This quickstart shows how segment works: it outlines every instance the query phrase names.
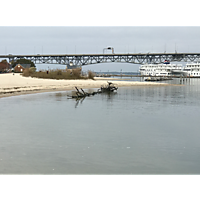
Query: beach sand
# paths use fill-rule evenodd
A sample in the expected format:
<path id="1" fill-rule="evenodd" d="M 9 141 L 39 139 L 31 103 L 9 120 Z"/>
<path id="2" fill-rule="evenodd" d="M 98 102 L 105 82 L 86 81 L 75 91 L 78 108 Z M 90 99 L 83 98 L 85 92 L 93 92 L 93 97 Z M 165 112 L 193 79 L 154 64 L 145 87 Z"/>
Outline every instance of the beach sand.
<path id="1" fill-rule="evenodd" d="M 140 86 L 161 86 L 170 85 L 166 83 L 145 82 L 127 81 L 119 81 L 111 79 L 105 78 L 95 78 L 95 80 L 60 80 L 46 79 L 42 79 L 27 77 L 23 77 L 22 75 L 9 73 L 10 74 L 0 74 L 0 98 L 3 97 L 13 96 L 18 95 L 24 94 L 39 93 L 44 92 L 57 91 L 74 90 L 76 85 L 76 87 L 85 89 L 90 88 L 99 88 L 104 85 L 107 85 L 107 81 L 113 82 L 118 87 Z"/>

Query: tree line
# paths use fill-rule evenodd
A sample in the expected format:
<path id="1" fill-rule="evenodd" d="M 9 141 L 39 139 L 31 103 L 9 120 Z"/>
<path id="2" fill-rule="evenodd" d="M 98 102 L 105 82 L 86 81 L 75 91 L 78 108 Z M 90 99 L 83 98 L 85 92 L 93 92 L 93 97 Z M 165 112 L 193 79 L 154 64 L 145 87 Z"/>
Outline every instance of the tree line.
<path id="1" fill-rule="evenodd" d="M 21 58 L 23 59 L 19 59 L 15 61 L 11 61 L 11 64 L 12 68 L 16 66 L 18 64 L 31 64 L 30 67 L 36 67 L 34 63 L 30 60 L 25 59 Z"/>

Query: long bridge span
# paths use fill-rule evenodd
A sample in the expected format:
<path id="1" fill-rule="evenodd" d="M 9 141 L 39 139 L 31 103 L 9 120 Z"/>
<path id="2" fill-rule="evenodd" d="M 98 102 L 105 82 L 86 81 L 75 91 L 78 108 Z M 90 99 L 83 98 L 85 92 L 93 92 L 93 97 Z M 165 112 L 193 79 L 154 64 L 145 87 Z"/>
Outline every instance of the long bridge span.
<path id="1" fill-rule="evenodd" d="M 102 53 L 104 54 L 69 54 L 51 55 L 53 54 L 45 55 L 41 54 L 33 55 L 11 55 L 13 54 L 5 55 L 0 55 L 0 58 L 5 58 L 9 59 L 9 62 L 24 58 L 30 60 L 36 64 L 58 64 L 65 65 L 69 68 L 73 68 L 80 67 L 86 65 L 96 64 L 101 63 L 108 63 L 112 62 L 123 63 L 140 64 L 149 63 L 157 64 L 162 63 L 166 60 L 170 61 L 171 62 L 196 62 L 200 61 L 200 53 L 123 53 L 125 54 L 119 53 L 106 54 Z"/>

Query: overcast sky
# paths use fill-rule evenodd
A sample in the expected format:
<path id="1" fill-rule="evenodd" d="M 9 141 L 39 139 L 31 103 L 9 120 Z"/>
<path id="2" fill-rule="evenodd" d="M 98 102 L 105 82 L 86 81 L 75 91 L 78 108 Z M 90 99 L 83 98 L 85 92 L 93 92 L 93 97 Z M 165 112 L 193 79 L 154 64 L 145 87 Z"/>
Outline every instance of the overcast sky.
<path id="1" fill-rule="evenodd" d="M 121 26 L 115 27 L 111 26 L 103 27 L 99 26 L 87 27 L 72 27 L 68 26 L 58 27 L 4 27 L 0 26 L 0 54 L 52 54 L 95 53 L 103 53 L 103 49 L 109 46 L 114 48 L 115 53 L 132 53 L 163 52 L 175 52 L 175 50 L 178 52 L 200 52 L 200 27 L 174 27 L 144 26 L 146 27 L 133 26 L 125 27 Z M 95 71 L 119 71 L 121 68 L 125 71 L 137 71 L 139 65 L 127 64 L 117 64 L 114 63 L 110 64 L 102 64 L 86 66 L 83 68 L 87 69 L 91 69 Z M 37 65 L 37 68 L 44 68 L 49 66 L 43 65 Z M 50 68 L 56 68 L 60 66 L 49 65 Z"/>

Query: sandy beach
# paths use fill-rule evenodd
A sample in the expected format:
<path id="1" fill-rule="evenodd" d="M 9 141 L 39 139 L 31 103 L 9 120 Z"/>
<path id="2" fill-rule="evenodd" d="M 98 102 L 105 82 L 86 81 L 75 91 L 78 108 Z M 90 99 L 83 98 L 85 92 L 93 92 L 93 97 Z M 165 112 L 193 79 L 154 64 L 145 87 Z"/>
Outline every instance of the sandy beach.
<path id="1" fill-rule="evenodd" d="M 13 96 L 17 95 L 35 93 L 48 92 L 53 91 L 57 91 L 74 90 L 75 86 L 79 88 L 87 89 L 88 88 L 99 88 L 103 85 L 107 85 L 107 81 L 113 81 L 117 86 L 118 87 L 141 86 L 159 86 L 170 85 L 165 83 L 145 82 L 118 81 L 115 79 L 116 80 L 105 78 L 95 78 L 95 80 L 58 80 L 46 79 L 42 79 L 27 77 L 23 77 L 22 75 L 9 73 L 10 74 L 0 74 L 0 98 L 3 97 Z"/>

